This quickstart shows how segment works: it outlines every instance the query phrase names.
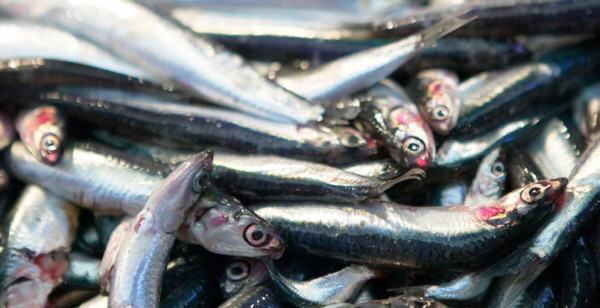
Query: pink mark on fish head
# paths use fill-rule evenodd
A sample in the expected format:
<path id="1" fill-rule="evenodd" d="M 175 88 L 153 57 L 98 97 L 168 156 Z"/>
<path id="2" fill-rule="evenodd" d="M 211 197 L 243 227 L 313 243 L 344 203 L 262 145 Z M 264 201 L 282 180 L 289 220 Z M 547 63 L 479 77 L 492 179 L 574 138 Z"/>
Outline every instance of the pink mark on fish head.
<path id="1" fill-rule="evenodd" d="M 477 213 L 477 217 L 481 220 L 484 221 L 488 221 L 492 218 L 505 213 L 505 209 L 498 207 L 484 207 L 480 209 L 479 209 Z"/>

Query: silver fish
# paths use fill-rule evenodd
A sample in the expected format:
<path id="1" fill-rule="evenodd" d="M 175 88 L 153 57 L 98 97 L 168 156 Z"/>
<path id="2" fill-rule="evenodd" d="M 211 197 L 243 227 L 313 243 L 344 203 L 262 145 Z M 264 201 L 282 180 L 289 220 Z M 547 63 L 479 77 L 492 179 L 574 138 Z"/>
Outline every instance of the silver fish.
<path id="1" fill-rule="evenodd" d="M 225 298 L 228 298 L 262 282 L 268 278 L 268 271 L 263 262 L 257 259 L 236 257 L 225 267 L 225 272 L 220 283 L 221 289 Z"/>
<path id="2" fill-rule="evenodd" d="M 486 155 L 481 162 L 478 170 L 471 184 L 469 191 L 465 197 L 464 204 L 466 206 L 470 206 L 490 203 L 500 198 L 504 187 L 504 183 L 506 179 L 506 169 L 503 157 L 500 152 L 500 148 L 496 148 Z"/>
<path id="3" fill-rule="evenodd" d="M 177 230 L 183 221 L 186 213 L 193 205 L 203 192 L 212 166 L 212 152 L 206 151 L 193 156 L 170 174 L 161 185 L 153 191 L 145 207 L 136 217 L 133 224 L 129 226 L 116 258 L 109 296 L 109 307 L 158 307 L 162 275 L 166 266 L 168 255 L 175 240 Z"/>
<path id="4" fill-rule="evenodd" d="M 16 128 L 22 141 L 33 155 L 39 160 L 47 164 L 54 165 L 58 162 L 61 157 L 66 135 L 65 128 L 65 120 L 61 113 L 54 106 L 42 106 L 20 112 L 16 121 Z"/>
<path id="5" fill-rule="evenodd" d="M 133 217 L 125 217 L 113 231 L 106 246 L 100 265 L 99 272 L 100 293 L 104 295 L 108 295 L 110 288 L 114 270 L 114 266 L 120 246 L 121 246 L 126 235 L 127 230 L 129 230 L 133 221 Z"/>
<path id="6" fill-rule="evenodd" d="M 0 2 L 0 11 L 15 17 L 31 19 L 56 25 L 108 48 L 113 52 L 161 77 L 170 77 L 209 101 L 276 121 L 296 122 L 301 124 L 321 120 L 324 109 L 307 101 L 264 79 L 239 56 L 219 47 L 166 19 L 135 1 L 121 0 L 111 0 L 101 3 L 91 0 L 73 2 L 69 0 L 51 1 L 19 1 L 7 0 Z"/>
<path id="7" fill-rule="evenodd" d="M 339 271 L 317 278 L 307 281 L 297 281 L 286 277 L 281 274 L 274 265 L 273 261 L 267 260 L 265 264 L 274 283 L 287 295 L 289 300 L 302 307 L 307 306 L 334 304 L 352 300 L 359 292 L 365 282 L 378 276 L 378 272 L 362 265 L 351 265 Z"/>
<path id="8" fill-rule="evenodd" d="M 74 238 L 78 222 L 79 209 L 69 202 L 54 196 L 38 186 L 31 185 L 26 187 L 13 209 L 10 220 L 6 243 L 2 253 L 1 273 L 2 293 L 0 297 L 0 304 L 4 307 L 44 307 L 47 297 L 53 289 L 62 282 L 63 276 L 69 267 L 69 251 Z"/>
<path id="9" fill-rule="evenodd" d="M 595 84 L 585 88 L 575 100 L 573 112 L 575 123 L 577 123 L 580 130 L 588 139 L 593 139 L 600 135 L 600 83 Z"/>

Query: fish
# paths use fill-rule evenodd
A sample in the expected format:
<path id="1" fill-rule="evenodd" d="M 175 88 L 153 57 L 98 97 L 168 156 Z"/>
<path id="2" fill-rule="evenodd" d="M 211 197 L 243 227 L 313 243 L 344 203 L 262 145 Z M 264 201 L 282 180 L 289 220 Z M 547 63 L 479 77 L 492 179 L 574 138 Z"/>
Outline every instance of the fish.
<path id="1" fill-rule="evenodd" d="M 256 204 L 249 207 L 253 212 L 273 224 L 290 245 L 303 248 L 314 254 L 354 262 L 418 269 L 432 269 L 448 271 L 460 271 L 480 269 L 503 257 L 508 252 L 503 248 L 523 241 L 547 220 L 564 189 L 567 180 L 563 178 L 549 181 L 541 181 L 513 191 L 493 203 L 471 207 L 460 206 L 437 207 L 417 207 L 403 206 L 395 203 L 372 200 L 357 204 L 298 203 L 270 203 Z M 358 246 L 351 243 L 362 243 Z"/>
<path id="2" fill-rule="evenodd" d="M 260 284 L 268 278 L 269 274 L 267 269 L 263 262 L 259 260 L 250 258 L 243 258 L 235 257 L 226 265 L 224 274 L 222 276 L 220 286 L 224 297 L 229 298 L 253 286 Z"/>
<path id="3" fill-rule="evenodd" d="M 560 256 L 558 262 L 561 266 L 562 271 L 561 280 L 563 281 L 562 288 L 557 292 L 559 305 L 561 307 L 585 307 L 591 305 L 596 301 L 594 293 L 598 284 L 598 279 L 595 273 L 597 273 L 597 264 L 594 262 L 595 258 L 591 250 L 591 242 L 581 236 L 571 244 Z"/>
<path id="4" fill-rule="evenodd" d="M 19 114 L 16 121 L 16 128 L 22 141 L 33 155 L 42 162 L 51 165 L 57 164 L 61 157 L 66 137 L 65 126 L 65 119 L 61 112 L 54 107 L 50 106 L 41 106 L 27 110 L 22 110 Z"/>
<path id="5" fill-rule="evenodd" d="M 321 121 L 324 110 L 320 107 L 264 79 L 238 55 L 219 47 L 207 40 L 192 33 L 141 4 L 126 0 L 112 0 L 101 5 L 94 1 L 80 1 L 76 5 L 67 0 L 61 1 L 16 1 L 8 0 L 0 3 L 0 11 L 13 17 L 37 21 L 54 25 L 105 47 L 112 52 L 160 77 L 171 78 L 196 95 L 214 103 L 275 121 L 302 124 Z M 129 14 L 119 14 L 114 10 L 116 6 L 121 11 Z"/>
<path id="6" fill-rule="evenodd" d="M 429 126 L 421 116 L 416 107 L 410 100 L 402 88 L 390 80 L 385 80 L 363 94 L 365 98 L 359 118 L 367 131 L 381 139 L 385 148 L 393 160 L 402 167 L 427 169 L 435 158 L 435 140 Z"/>
<path id="7" fill-rule="evenodd" d="M 500 149 L 496 148 L 486 155 L 482 160 L 464 201 L 465 206 L 484 204 L 495 201 L 501 197 L 504 187 L 504 183 L 506 179 L 506 171 L 504 154 L 500 154 Z"/>
<path id="8" fill-rule="evenodd" d="M 111 234 L 103 255 L 101 261 L 98 273 L 100 292 L 100 294 L 107 296 L 110 290 L 112 278 L 114 271 L 114 266 L 119 249 L 122 244 L 127 232 L 131 227 L 133 221 L 133 217 L 124 217 Z"/>
<path id="9" fill-rule="evenodd" d="M 595 139 L 598 135 L 599 130 L 600 108 L 600 83 L 595 83 L 583 89 L 575 100 L 573 107 L 573 114 L 574 122 L 578 124 L 578 127 L 582 134 L 588 139 Z"/>
<path id="10" fill-rule="evenodd" d="M 141 68 L 131 64 L 121 58 L 115 56 L 101 47 L 58 28 L 51 26 L 24 20 L 9 20 L 5 19 L 0 21 L 0 31 L 7 34 L 0 39 L 0 59 L 4 60 L 36 58 L 58 60 L 78 63 L 114 72 L 120 74 L 139 78 L 160 83 L 169 81 L 157 77 Z"/>
<path id="11" fill-rule="evenodd" d="M 264 285 L 259 285 L 247 289 L 233 296 L 217 307 L 220 308 L 272 308 L 286 307 L 283 302 L 275 292 L 272 286 Z"/>
<path id="12" fill-rule="evenodd" d="M 401 175 L 403 170 L 395 163 L 390 159 L 383 159 L 374 161 L 362 162 L 346 165 L 341 167 L 344 171 L 380 180 L 381 181 L 386 181 Z"/>
<path id="13" fill-rule="evenodd" d="M 79 252 L 71 252 L 69 256 L 70 262 L 69 268 L 64 276 L 64 283 L 60 286 L 68 289 L 87 289 L 96 291 L 99 285 L 99 276 L 101 260 L 95 258 Z"/>
<path id="14" fill-rule="evenodd" d="M 344 163 L 360 158 L 367 158 L 378 154 L 378 146 L 368 135 L 348 126 L 330 127 L 321 125 L 307 126 L 300 126 L 293 124 L 277 123 L 257 118 L 238 112 L 216 108 L 189 104 L 156 95 L 150 95 L 112 88 L 62 87 L 51 91 L 40 93 L 38 100 L 65 110 L 72 116 L 106 127 L 139 140 L 148 139 L 163 146 L 179 149 L 187 147 L 196 150 L 203 145 L 216 145 L 243 153 L 272 154 L 322 162 Z M 118 122 L 112 121 L 116 116 L 123 120 Z"/>
<path id="15" fill-rule="evenodd" d="M 29 185 L 23 191 L 20 197 L 16 202 L 9 218 L 2 253 L 0 281 L 2 285 L 0 297 L 0 305 L 8 306 L 45 307 L 48 294 L 63 281 L 63 277 L 69 268 L 69 252 L 77 229 L 79 209 L 69 202 L 54 196 L 36 185 Z"/>
<path id="16" fill-rule="evenodd" d="M 160 296 L 160 288 L 164 269 L 166 266 L 169 252 L 175 240 L 177 230 L 183 222 L 186 213 L 194 204 L 203 192 L 212 168 L 212 152 L 206 151 L 193 156 L 167 176 L 162 184 L 153 191 L 144 208 L 136 217 L 125 233 L 125 236 L 116 257 L 109 295 L 109 306 L 113 307 L 130 306 L 158 307 Z"/>
<path id="17" fill-rule="evenodd" d="M 408 60 L 425 48 L 431 45 L 438 39 L 468 23 L 477 17 L 471 12 L 465 12 L 447 18 L 421 32 L 395 42 L 365 50 L 345 56 L 324 64 L 301 71 L 284 75 L 279 74 L 275 79 L 278 84 L 289 90 L 313 101 L 333 101 L 368 88 L 391 74 Z"/>
<path id="18" fill-rule="evenodd" d="M 408 88 L 423 117 L 437 134 L 446 135 L 454 128 L 460 114 L 461 102 L 460 93 L 458 89 L 458 77 L 453 73 L 447 70 L 439 69 L 429 69 L 421 72 L 415 77 Z"/>
<path id="19" fill-rule="evenodd" d="M 216 258 L 208 256 L 207 254 L 201 254 L 173 260 L 168 264 L 164 274 L 161 292 L 160 306 L 165 308 L 174 307 L 216 307 L 222 300 L 220 295 L 218 282 L 213 278 L 221 272 L 222 267 L 216 262 Z"/>
<path id="20" fill-rule="evenodd" d="M 272 261 L 266 260 L 265 264 L 274 283 L 287 296 L 288 300 L 301 307 L 320 305 L 325 305 L 342 302 L 349 301 L 355 298 L 366 281 L 381 275 L 381 274 L 365 266 L 359 265 L 351 265 L 346 267 L 339 271 L 320 277 L 306 281 L 297 281 L 284 276 L 276 268 Z"/>

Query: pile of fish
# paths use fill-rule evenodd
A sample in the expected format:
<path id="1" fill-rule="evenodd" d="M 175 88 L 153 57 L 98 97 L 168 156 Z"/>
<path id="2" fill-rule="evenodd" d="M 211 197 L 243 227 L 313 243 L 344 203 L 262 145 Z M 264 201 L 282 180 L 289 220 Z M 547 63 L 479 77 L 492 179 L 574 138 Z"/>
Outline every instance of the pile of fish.
<path id="1" fill-rule="evenodd" d="M 600 225 L 596 216 L 600 201 L 600 85 L 600 0 L 415 1 L 409 0 L 290 1 L 135 0 L 0 0 L 0 243 L 0 307 L 597 307 L 600 272 Z"/>

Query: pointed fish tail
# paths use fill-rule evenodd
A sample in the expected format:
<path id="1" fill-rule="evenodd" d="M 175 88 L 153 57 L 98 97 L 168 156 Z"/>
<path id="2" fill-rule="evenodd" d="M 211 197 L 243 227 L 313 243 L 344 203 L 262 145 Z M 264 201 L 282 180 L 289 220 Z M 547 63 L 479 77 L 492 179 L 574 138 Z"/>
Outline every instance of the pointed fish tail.
<path id="1" fill-rule="evenodd" d="M 419 168 L 414 168 L 401 175 L 395 178 L 386 181 L 382 181 L 377 190 L 377 193 L 380 194 L 399 183 L 410 180 L 423 180 L 426 174 L 425 171 Z"/>

